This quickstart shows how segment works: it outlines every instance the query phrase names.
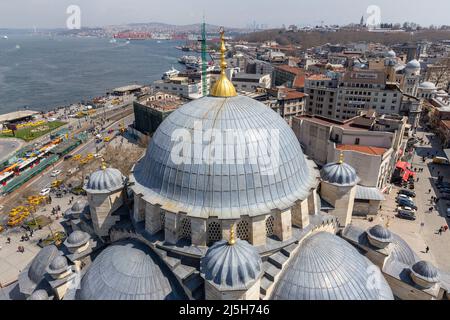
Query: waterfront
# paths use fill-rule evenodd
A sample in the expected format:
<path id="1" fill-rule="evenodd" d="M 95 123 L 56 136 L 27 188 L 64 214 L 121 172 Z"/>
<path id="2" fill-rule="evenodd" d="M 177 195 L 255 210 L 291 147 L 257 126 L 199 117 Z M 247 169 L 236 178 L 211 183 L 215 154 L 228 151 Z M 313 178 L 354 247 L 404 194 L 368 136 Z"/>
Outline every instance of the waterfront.
<path id="1" fill-rule="evenodd" d="M 148 84 L 161 78 L 162 74 L 173 66 L 179 68 L 177 61 L 184 53 L 174 48 L 182 43 L 178 41 L 157 41 L 153 40 L 139 41 L 132 41 L 127 44 L 125 40 L 110 44 L 110 39 L 100 38 L 85 38 L 55 37 L 36 35 L 22 35 L 12 34 L 7 40 L 1 39 L 0 44 L 0 109 L 0 114 L 26 108 L 46 111 L 62 106 L 104 95 L 108 90 L 132 83 Z"/>

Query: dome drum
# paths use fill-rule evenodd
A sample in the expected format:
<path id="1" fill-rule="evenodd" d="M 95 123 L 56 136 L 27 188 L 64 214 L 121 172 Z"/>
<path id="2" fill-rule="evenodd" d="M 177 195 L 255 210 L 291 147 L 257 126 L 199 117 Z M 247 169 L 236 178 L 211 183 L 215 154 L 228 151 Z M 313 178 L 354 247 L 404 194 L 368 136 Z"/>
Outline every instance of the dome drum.
<path id="1" fill-rule="evenodd" d="M 376 225 L 368 230 L 367 233 L 368 239 L 371 244 L 380 249 L 386 248 L 393 240 L 393 238 L 392 234 L 389 230 L 385 228 L 380 225 Z"/>
<path id="2" fill-rule="evenodd" d="M 426 288 L 430 288 L 434 286 L 439 280 L 439 273 L 437 269 L 429 262 L 425 261 L 420 261 L 416 263 L 411 267 L 411 277 L 414 282 L 421 287 Z"/>

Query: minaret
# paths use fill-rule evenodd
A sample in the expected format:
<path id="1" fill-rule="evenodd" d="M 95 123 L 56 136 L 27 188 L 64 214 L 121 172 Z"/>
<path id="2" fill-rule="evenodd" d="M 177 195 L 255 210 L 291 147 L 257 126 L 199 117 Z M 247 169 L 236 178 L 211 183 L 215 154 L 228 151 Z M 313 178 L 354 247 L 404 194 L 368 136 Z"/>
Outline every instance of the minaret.
<path id="1" fill-rule="evenodd" d="M 211 96 L 216 97 L 233 97 L 237 95 L 235 88 L 231 81 L 227 78 L 226 73 L 227 64 L 225 60 L 225 55 L 226 51 L 224 31 L 221 27 L 221 46 L 220 50 L 221 54 L 221 61 L 220 65 L 221 69 L 221 73 L 220 77 L 213 87 L 211 91 Z"/>

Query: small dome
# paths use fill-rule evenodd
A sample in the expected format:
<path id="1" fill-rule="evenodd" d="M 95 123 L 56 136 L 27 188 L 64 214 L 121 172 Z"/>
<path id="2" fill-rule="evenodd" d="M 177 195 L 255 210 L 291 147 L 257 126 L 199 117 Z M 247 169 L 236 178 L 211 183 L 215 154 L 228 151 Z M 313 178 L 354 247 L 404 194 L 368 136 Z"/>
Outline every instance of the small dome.
<path id="1" fill-rule="evenodd" d="M 37 290 L 34 292 L 32 294 L 28 299 L 29 300 L 49 300 L 49 297 L 47 291 L 40 289 L 41 290 Z"/>
<path id="2" fill-rule="evenodd" d="M 395 66 L 396 64 L 396 62 L 392 59 L 386 59 L 385 62 L 385 66 Z"/>
<path id="3" fill-rule="evenodd" d="M 140 242 L 132 240 L 116 243 L 108 247 L 100 253 L 89 267 L 86 273 L 81 280 L 81 288 L 77 293 L 76 299 L 80 300 L 172 300 L 187 299 L 174 276 L 164 263 L 160 259 L 149 247 Z"/>
<path id="4" fill-rule="evenodd" d="M 373 238 L 381 242 L 390 242 L 393 240 L 392 233 L 386 228 L 380 225 L 376 225 L 368 230 L 368 235 Z"/>
<path id="5" fill-rule="evenodd" d="M 106 169 L 101 169 L 91 174 L 88 182 L 85 187 L 85 191 L 92 193 L 105 192 L 109 192 L 118 190 L 124 186 L 124 177 L 118 169 L 110 168 L 104 168 Z"/>
<path id="6" fill-rule="evenodd" d="M 387 52 L 386 55 L 387 57 L 391 58 L 395 58 L 396 56 L 396 55 L 395 51 L 391 50 Z"/>
<path id="7" fill-rule="evenodd" d="M 391 247 L 391 252 L 389 258 L 389 259 L 393 259 L 399 261 L 404 264 L 411 266 L 418 261 L 418 258 L 414 251 L 411 248 L 406 241 L 404 241 L 401 237 L 396 234 L 393 234 L 393 239 Z"/>
<path id="8" fill-rule="evenodd" d="M 438 270 L 434 267 L 434 265 L 427 261 L 419 261 L 412 266 L 411 270 L 414 274 L 417 277 L 427 282 L 431 283 L 435 283 L 439 281 L 439 274 Z"/>
<path id="9" fill-rule="evenodd" d="M 67 270 L 68 266 L 67 258 L 64 256 L 58 256 L 54 258 L 51 263 L 47 269 L 47 272 L 51 274 L 58 274 L 63 272 Z"/>
<path id="10" fill-rule="evenodd" d="M 85 200 L 79 200 L 78 202 L 77 200 L 71 208 L 71 211 L 75 213 L 81 213 L 85 208 L 88 204 L 89 203 Z"/>
<path id="11" fill-rule="evenodd" d="M 279 300 L 393 300 L 393 294 L 387 282 L 379 269 L 363 256 L 350 244 L 336 235 L 326 232 L 320 232 L 306 238 L 280 278 L 272 294 L 272 299 Z M 370 283 L 378 284 L 369 286 Z"/>
<path id="12" fill-rule="evenodd" d="M 77 231 L 72 232 L 69 236 L 65 242 L 65 245 L 68 247 L 77 247 L 81 246 L 85 244 L 89 241 L 90 237 L 91 236 L 87 233 L 79 230 L 75 230 Z"/>
<path id="13" fill-rule="evenodd" d="M 217 242 L 209 248 L 206 254 L 201 261 L 201 272 L 205 279 L 221 289 L 238 290 L 242 290 L 249 289 L 254 282 L 262 274 L 262 263 L 261 258 L 255 248 L 246 241 L 238 239 L 234 245 L 229 244 L 224 240 Z"/>
<path id="14" fill-rule="evenodd" d="M 430 82 L 424 82 L 419 85 L 419 89 L 426 90 L 435 90 L 438 88 L 436 88 L 435 84 L 434 84 Z"/>
<path id="15" fill-rule="evenodd" d="M 420 62 L 418 60 L 414 59 L 412 60 L 411 61 L 407 63 L 406 68 L 411 69 L 417 69 L 421 68 Z"/>
<path id="16" fill-rule="evenodd" d="M 333 184 L 344 186 L 352 186 L 358 183 L 359 179 L 354 168 L 351 166 L 343 162 L 336 162 L 334 163 L 330 163 L 325 165 L 320 172 L 321 178 L 323 181 L 328 183 Z"/>

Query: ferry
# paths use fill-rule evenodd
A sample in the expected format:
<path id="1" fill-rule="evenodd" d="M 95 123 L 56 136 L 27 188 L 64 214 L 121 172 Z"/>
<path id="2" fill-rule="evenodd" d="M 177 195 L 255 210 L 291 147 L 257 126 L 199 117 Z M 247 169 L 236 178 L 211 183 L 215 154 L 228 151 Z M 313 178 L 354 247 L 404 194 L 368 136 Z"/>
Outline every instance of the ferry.
<path id="1" fill-rule="evenodd" d="M 172 69 L 165 72 L 163 75 L 162 79 L 165 80 L 170 80 L 170 79 L 179 75 L 180 71 L 176 70 L 172 65 Z"/>
<path id="2" fill-rule="evenodd" d="M 8 36 L 5 35 L 4 34 L 3 39 L 8 39 Z"/>

